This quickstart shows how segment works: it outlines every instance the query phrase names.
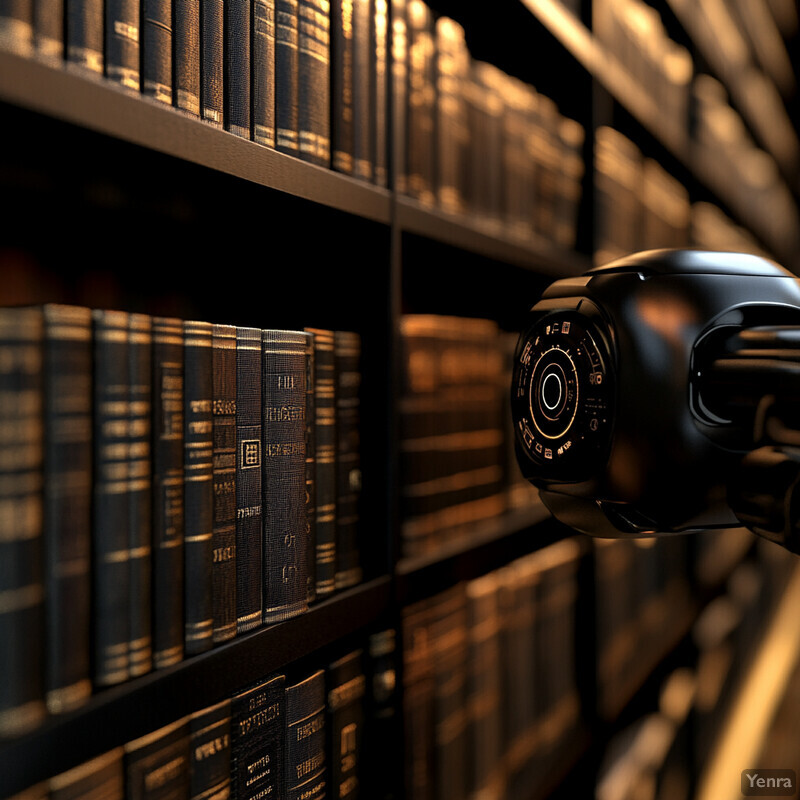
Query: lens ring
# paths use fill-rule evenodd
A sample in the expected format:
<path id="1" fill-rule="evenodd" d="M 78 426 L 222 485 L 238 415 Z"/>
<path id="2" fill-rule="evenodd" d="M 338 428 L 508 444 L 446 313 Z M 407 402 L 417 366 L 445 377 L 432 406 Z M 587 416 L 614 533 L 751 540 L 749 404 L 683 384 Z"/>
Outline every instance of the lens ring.
<path id="1" fill-rule="evenodd" d="M 546 367 L 540 380 L 539 393 L 539 406 L 543 415 L 551 420 L 557 420 L 564 408 L 567 398 L 566 386 L 567 380 L 563 369 L 558 363 L 552 363 Z M 547 402 L 550 398 L 554 402 Z"/>

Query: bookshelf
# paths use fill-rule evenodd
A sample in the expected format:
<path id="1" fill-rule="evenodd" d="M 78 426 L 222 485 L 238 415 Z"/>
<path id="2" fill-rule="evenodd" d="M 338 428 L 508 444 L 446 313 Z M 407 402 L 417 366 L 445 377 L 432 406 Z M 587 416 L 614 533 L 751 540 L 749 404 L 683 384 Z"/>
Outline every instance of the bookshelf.
<path id="1" fill-rule="evenodd" d="M 0 108 L 6 128 L 0 162 L 0 188 L 16 202 L 9 204 L 0 261 L 6 280 L 0 304 L 62 302 L 263 327 L 352 329 L 362 337 L 361 425 L 363 581 L 320 601 L 295 618 L 259 629 L 166 668 L 97 692 L 77 711 L 49 718 L 33 732 L 0 742 L 0 796 L 2 800 L 233 694 L 272 673 L 330 660 L 378 629 L 397 630 L 397 687 L 404 686 L 403 613 L 412 605 L 433 601 L 439 594 L 495 574 L 527 557 L 573 540 L 573 533 L 556 523 L 535 503 L 486 518 L 429 554 L 404 554 L 401 496 L 406 477 L 400 464 L 405 352 L 401 321 L 412 314 L 491 319 L 508 335 L 551 280 L 579 276 L 593 264 L 600 237 L 597 155 L 601 127 L 614 128 L 681 183 L 692 203 L 712 203 L 759 246 L 793 271 L 800 270 L 798 145 L 791 119 L 797 101 L 781 99 L 774 72 L 757 73 L 770 92 L 761 97 L 745 84 L 754 76 L 728 63 L 683 1 L 653 3 L 690 51 L 698 72 L 706 63 L 728 93 L 753 142 L 777 163 L 777 183 L 788 198 L 789 222 L 776 228 L 772 206 L 755 204 L 725 172 L 711 146 L 698 140 L 690 95 L 685 119 L 666 112 L 644 77 L 615 55 L 615 48 L 594 30 L 591 0 L 570 4 L 552 0 L 501 1 L 487 12 L 450 0 L 431 0 L 429 10 L 462 24 L 469 53 L 533 87 L 586 133 L 579 150 L 583 166 L 570 243 L 557 242 L 546 228 L 522 230 L 468 209 L 458 213 L 400 190 L 395 179 L 382 186 L 266 147 L 95 75 L 0 48 Z M 552 749 L 535 784 L 534 798 L 592 795 L 605 748 L 625 722 L 648 708 L 666 671 L 693 654 L 689 641 L 693 626 L 739 564 L 753 556 L 749 539 L 710 552 L 689 546 L 683 563 L 688 599 L 603 711 L 599 699 L 598 626 L 593 603 L 600 585 L 597 552 L 580 540 L 574 613 L 575 695 L 580 706 L 574 728 L 559 742 L 556 722 L 543 723 L 535 734 Z M 410 797 L 403 739 L 403 689 L 395 697 L 391 778 L 382 797 Z M 408 144 L 395 135 L 390 79 L 387 152 Z M 703 560 L 715 573 L 709 585 L 692 570 Z M 686 222 L 685 244 L 693 234 Z M 514 762 L 514 747 L 503 758 Z"/>

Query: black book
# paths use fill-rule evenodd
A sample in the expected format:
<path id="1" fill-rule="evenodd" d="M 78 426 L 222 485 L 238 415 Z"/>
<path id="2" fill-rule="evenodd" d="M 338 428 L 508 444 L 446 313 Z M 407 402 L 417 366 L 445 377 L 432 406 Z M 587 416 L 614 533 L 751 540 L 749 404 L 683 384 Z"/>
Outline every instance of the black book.
<path id="1" fill-rule="evenodd" d="M 391 110 L 391 147 L 390 162 L 391 180 L 396 191 L 401 194 L 408 194 L 408 167 L 407 163 L 408 133 L 407 127 L 408 117 L 408 41 L 407 4 L 406 0 L 390 0 L 391 84 L 390 100 Z"/>
<path id="2" fill-rule="evenodd" d="M 373 8 L 373 0 L 356 0 L 352 3 L 353 13 L 353 166 L 355 176 L 367 181 L 373 181 L 374 167 L 373 161 L 374 153 L 374 114 L 373 95 L 375 75 L 374 71 L 372 42 Z"/>
<path id="3" fill-rule="evenodd" d="M 322 800 L 327 796 L 326 747 L 326 690 L 324 670 L 318 670 L 305 679 L 286 687 L 286 800 Z"/>
<path id="4" fill-rule="evenodd" d="M 389 92 L 389 0 L 374 0 L 371 46 L 374 60 L 373 115 L 374 128 L 372 161 L 374 169 L 373 178 L 376 185 L 383 187 L 388 186 L 389 165 L 388 136 L 389 114 L 388 106 Z"/>
<path id="5" fill-rule="evenodd" d="M 152 532 L 153 586 L 153 663 L 156 668 L 166 667 L 182 660 L 184 652 L 184 503 L 184 385 L 183 320 L 155 316 L 152 321 L 153 350 L 152 361 L 153 387 L 153 517 Z"/>
<path id="6" fill-rule="evenodd" d="M 333 169 L 351 175 L 354 170 L 354 71 L 353 4 L 352 0 L 332 0 L 331 5 L 331 145 Z"/>
<path id="7" fill-rule="evenodd" d="M 330 793 L 332 797 L 356 800 L 362 795 L 362 758 L 364 743 L 366 684 L 363 660 L 363 653 L 360 649 L 351 652 L 330 664 L 327 673 L 327 739 L 330 765 L 329 769 L 331 782 Z"/>
<path id="8" fill-rule="evenodd" d="M 66 0 L 65 11 L 65 26 L 66 60 L 68 66 L 76 66 L 90 71 L 99 75 L 103 74 L 104 55 L 103 50 L 104 43 L 103 0 Z"/>
<path id="9" fill-rule="evenodd" d="M 39 58 L 59 63 L 64 59 L 64 21 L 65 7 L 64 0 L 33 0 L 33 40 L 36 53 Z"/>
<path id="10" fill-rule="evenodd" d="M 188 320 L 184 325 L 184 490 L 185 512 L 184 549 L 185 566 L 184 597 L 185 608 L 184 631 L 186 653 L 193 654 L 208 650 L 213 644 L 212 574 L 214 493 L 213 488 L 213 438 L 212 323 Z"/>
<path id="11" fill-rule="evenodd" d="M 33 0 L 1 0 L 0 5 L 0 48 L 28 57 L 32 51 L 34 31 L 34 15 Z"/>
<path id="12" fill-rule="evenodd" d="M 0 430 L 3 458 L 0 463 L 0 499 L 8 514 L 8 523 L 0 540 L 0 594 L 4 597 L 16 597 L 18 602 L 0 605 L 0 674 L 0 739 L 21 734 L 33 729 L 43 720 L 45 713 L 43 677 L 44 600 L 40 485 L 42 478 L 43 443 L 41 358 L 43 329 L 41 312 L 33 309 L 3 309 L 0 314 L 0 390 L 4 398 L 4 423 Z"/>
<path id="13" fill-rule="evenodd" d="M 223 0 L 200 0 L 200 23 L 201 115 L 203 119 L 217 126 L 222 126 L 224 121 L 224 71 L 223 48 L 223 27 L 224 21 Z"/>
<path id="14" fill-rule="evenodd" d="M 298 136 L 298 43 L 299 27 L 298 0 L 275 0 L 276 15 L 275 82 L 276 132 L 276 146 L 279 151 L 292 155 L 299 155 Z"/>
<path id="15" fill-rule="evenodd" d="M 91 694 L 90 646 L 92 450 L 92 329 L 91 312 L 88 308 L 60 305 L 46 305 L 43 310 L 44 328 L 43 374 L 44 378 L 44 444 L 43 515 L 46 600 L 46 698 L 49 713 L 65 712 L 80 706 Z"/>
<path id="16" fill-rule="evenodd" d="M 92 543 L 93 574 L 92 607 L 94 654 L 94 682 L 101 687 L 129 679 L 130 556 L 129 521 L 130 448 L 129 443 L 129 348 L 128 343 L 129 315 L 123 312 L 96 310 L 93 314 L 94 364 L 94 417 L 93 428 L 94 456 Z"/>
<path id="17" fill-rule="evenodd" d="M 336 392 L 334 354 L 334 336 L 331 330 L 307 329 L 313 336 L 313 416 L 309 418 L 313 422 L 314 456 L 314 514 L 313 527 L 314 583 L 316 597 L 321 598 L 331 594 L 335 588 L 336 552 L 336 419 L 335 414 Z"/>
<path id="18" fill-rule="evenodd" d="M 229 0 L 225 3 L 224 32 L 225 39 L 224 52 L 224 87 L 225 109 L 224 116 L 226 129 L 235 134 L 248 139 L 251 135 L 251 0 Z"/>
<path id="19" fill-rule="evenodd" d="M 235 695 L 231 701 L 231 796 L 237 800 L 255 800 L 259 798 L 284 798 L 285 764 L 285 720 L 286 712 L 285 679 L 284 675 L 276 675 L 255 686 Z"/>
<path id="20" fill-rule="evenodd" d="M 236 384 L 236 330 L 235 326 L 215 324 L 213 328 L 212 366 L 213 384 L 213 482 L 214 500 L 212 573 L 213 621 L 213 639 L 216 644 L 232 638 L 236 635 Z"/>
<path id="21" fill-rule="evenodd" d="M 174 103 L 176 107 L 196 116 L 200 115 L 201 80 L 200 47 L 201 30 L 200 23 L 201 0 L 175 0 L 174 9 L 174 30 L 173 34 L 174 48 L 173 56 L 174 62 Z"/>
<path id="22" fill-rule="evenodd" d="M 192 714 L 189 721 L 190 735 L 190 753 L 189 800 L 222 800 L 230 796 L 231 776 L 231 703 L 228 699 Z"/>
<path id="23" fill-rule="evenodd" d="M 303 159 L 322 166 L 328 166 L 330 162 L 330 25 L 329 0 L 299 0 L 298 53 L 298 137 L 299 155 Z"/>
<path id="24" fill-rule="evenodd" d="M 104 800 L 123 800 L 125 792 L 123 757 L 123 748 L 117 748 L 96 757 L 50 779 L 48 783 L 49 800 L 86 800 L 86 798 L 98 798 Z"/>
<path id="25" fill-rule="evenodd" d="M 172 105 L 173 67 L 172 49 L 173 45 L 173 16 L 171 0 L 142 0 L 142 18 L 140 35 L 142 52 L 141 69 L 142 92 L 146 95 L 165 103 Z"/>
<path id="26" fill-rule="evenodd" d="M 169 800 L 188 797 L 190 781 L 190 733 L 189 718 L 185 717 L 125 745 L 125 800 Z"/>
<path id="27" fill-rule="evenodd" d="M 252 37 L 252 116 L 253 140 L 263 145 L 274 148 L 275 142 L 275 0 L 252 0 L 253 26 Z"/>
<path id="28" fill-rule="evenodd" d="M 306 417 L 305 421 L 306 439 L 306 474 L 305 478 L 306 494 L 306 522 L 307 526 L 306 567 L 307 600 L 310 605 L 316 600 L 316 486 L 315 478 L 316 468 L 316 436 L 315 392 L 314 373 L 315 369 L 314 346 L 314 335 L 310 334 L 307 339 L 306 366 Z"/>
<path id="29" fill-rule="evenodd" d="M 364 776 L 364 795 L 379 800 L 388 800 L 399 796 L 401 770 L 395 755 L 400 751 L 400 727 L 398 723 L 398 704 L 397 679 L 398 673 L 396 631 L 390 628 L 370 634 L 365 668 L 366 676 L 366 727 L 364 737 L 363 761 L 365 765 Z"/>
<path id="30" fill-rule="evenodd" d="M 105 0 L 105 76 L 125 87 L 138 92 L 140 88 L 140 41 L 139 34 L 140 12 L 140 0 Z"/>
<path id="31" fill-rule="evenodd" d="M 242 633 L 260 626 L 262 621 L 262 430 L 261 329 L 238 327 L 236 333 L 236 547 L 236 615 L 237 633 Z"/>
<path id="32" fill-rule="evenodd" d="M 362 580 L 362 570 L 359 539 L 360 496 L 361 491 L 360 434 L 360 338 L 357 333 L 337 330 L 334 334 L 334 357 L 336 381 L 336 428 L 337 434 L 336 457 L 337 490 L 336 511 L 336 567 L 335 584 L 337 590 L 355 585 Z"/>
<path id="33" fill-rule="evenodd" d="M 263 358 L 262 364 L 263 386 L 263 489 L 264 537 L 263 602 L 265 623 L 280 621 L 307 610 L 306 501 L 305 473 L 306 461 L 306 367 L 309 333 L 298 331 L 264 330 L 262 334 Z"/>

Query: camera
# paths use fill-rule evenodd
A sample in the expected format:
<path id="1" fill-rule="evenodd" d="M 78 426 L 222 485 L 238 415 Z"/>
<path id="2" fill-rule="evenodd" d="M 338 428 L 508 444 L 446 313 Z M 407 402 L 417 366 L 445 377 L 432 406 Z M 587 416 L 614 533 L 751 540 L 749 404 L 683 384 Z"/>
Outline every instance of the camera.
<path id="1" fill-rule="evenodd" d="M 743 526 L 796 552 L 800 551 L 800 489 L 800 317 L 800 279 L 776 263 L 760 256 L 738 253 L 669 249 L 637 253 L 551 284 L 528 313 L 515 350 L 510 398 L 517 460 L 523 475 L 539 489 L 542 500 L 556 519 L 579 531 L 599 537 L 666 535 L 706 529 Z"/>

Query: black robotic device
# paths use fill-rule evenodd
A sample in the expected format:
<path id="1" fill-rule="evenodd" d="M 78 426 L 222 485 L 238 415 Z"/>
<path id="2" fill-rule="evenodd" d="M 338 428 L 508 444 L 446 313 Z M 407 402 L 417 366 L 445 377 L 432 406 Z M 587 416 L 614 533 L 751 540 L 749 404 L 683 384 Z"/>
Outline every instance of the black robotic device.
<path id="1" fill-rule="evenodd" d="M 551 285 L 533 307 L 516 347 L 511 392 L 517 458 L 524 476 L 539 489 L 543 501 L 557 519 L 582 532 L 603 537 L 675 534 L 695 530 L 742 526 L 800 553 L 800 384 L 800 279 L 774 262 L 754 255 L 694 250 L 654 250 L 632 255 Z"/>

